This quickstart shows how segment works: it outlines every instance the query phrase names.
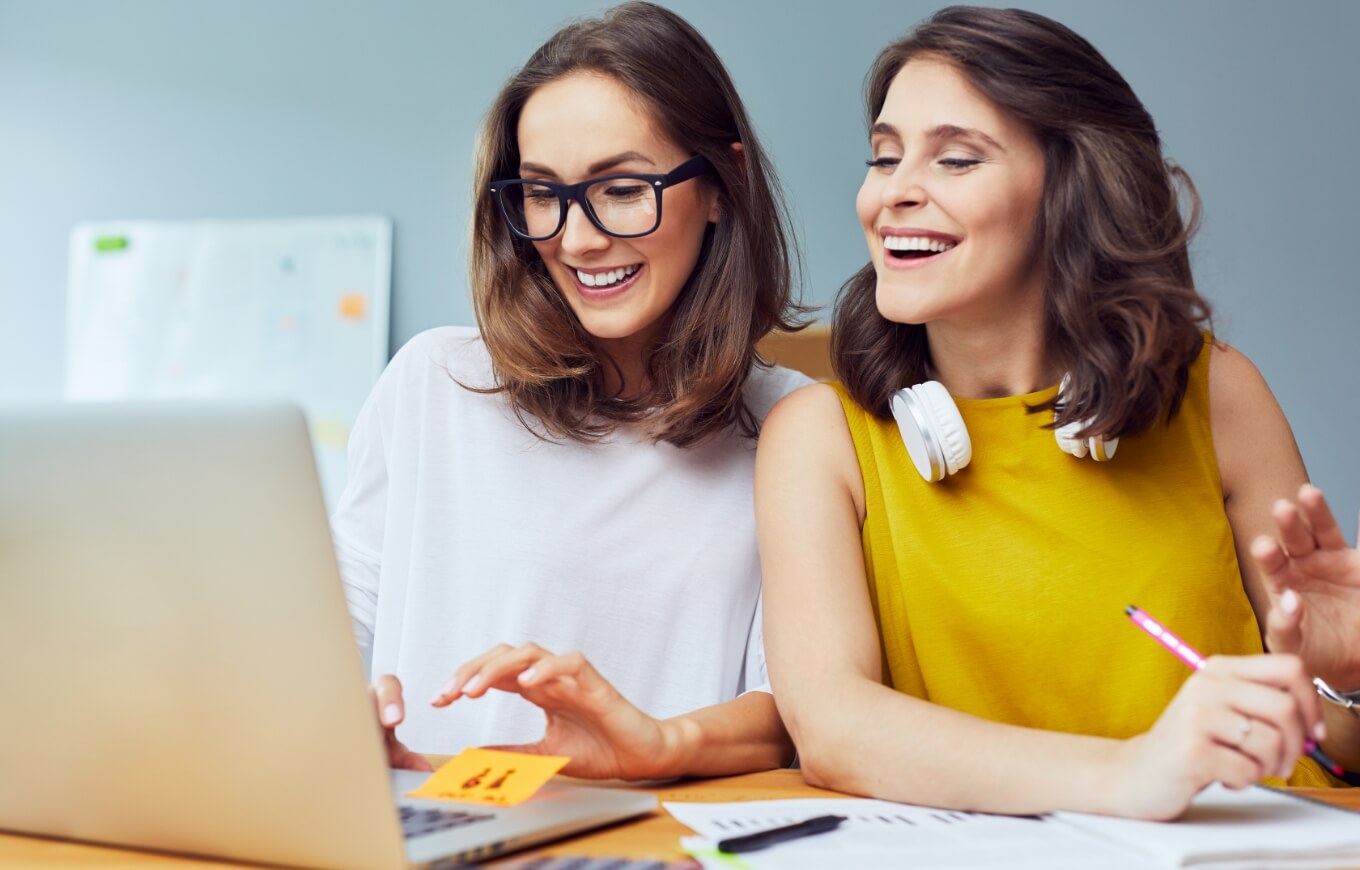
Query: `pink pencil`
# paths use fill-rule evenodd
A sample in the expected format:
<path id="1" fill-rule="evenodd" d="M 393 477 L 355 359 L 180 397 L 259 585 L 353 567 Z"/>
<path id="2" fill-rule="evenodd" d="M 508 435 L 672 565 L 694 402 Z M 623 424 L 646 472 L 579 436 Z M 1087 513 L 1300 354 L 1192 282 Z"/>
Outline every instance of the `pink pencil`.
<path id="1" fill-rule="evenodd" d="M 1126 609 L 1126 613 L 1135 624 L 1195 671 L 1204 667 L 1205 659 L 1201 654 L 1136 606 L 1130 605 Z M 1339 777 L 1344 774 L 1343 768 L 1332 760 L 1310 739 L 1305 744 L 1306 754 L 1335 775 Z"/>

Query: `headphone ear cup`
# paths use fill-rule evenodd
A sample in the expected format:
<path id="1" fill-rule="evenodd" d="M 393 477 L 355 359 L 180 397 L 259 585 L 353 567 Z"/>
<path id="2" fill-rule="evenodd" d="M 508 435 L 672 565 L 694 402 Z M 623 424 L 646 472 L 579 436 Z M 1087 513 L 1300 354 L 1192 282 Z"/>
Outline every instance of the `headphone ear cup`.
<path id="1" fill-rule="evenodd" d="M 942 384 L 930 381 L 897 391 L 890 402 L 891 409 L 912 462 L 925 481 L 936 482 L 959 471 L 971 461 L 971 442 L 957 407 Z"/>
<path id="2" fill-rule="evenodd" d="M 1075 436 L 1082 426 L 1078 421 L 1058 427 L 1054 431 L 1055 438 L 1060 449 L 1064 452 L 1079 458 L 1083 458 L 1088 455 L 1089 442 L 1094 442 L 1096 438 L 1082 439 Z"/>
<path id="3" fill-rule="evenodd" d="M 1099 436 L 1094 436 L 1088 439 L 1088 446 L 1091 457 L 1098 462 L 1108 461 L 1114 457 L 1120 438 L 1112 438 L 1106 439 Z"/>

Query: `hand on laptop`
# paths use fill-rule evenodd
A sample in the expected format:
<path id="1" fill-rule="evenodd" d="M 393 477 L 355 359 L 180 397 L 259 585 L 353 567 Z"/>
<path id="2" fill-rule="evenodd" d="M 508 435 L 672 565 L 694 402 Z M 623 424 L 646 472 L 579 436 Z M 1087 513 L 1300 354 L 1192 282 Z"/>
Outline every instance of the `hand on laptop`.
<path id="1" fill-rule="evenodd" d="M 1310 671 L 1341 691 L 1360 688 L 1360 572 L 1360 551 L 1348 546 L 1322 491 L 1309 483 L 1299 489 L 1296 502 L 1280 499 L 1272 510 L 1277 537 L 1260 536 L 1251 545 L 1251 553 L 1266 579 L 1272 605 L 1266 621 L 1266 640 L 1270 651 L 1298 654 Z"/>
<path id="2" fill-rule="evenodd" d="M 636 780 L 674 776 L 670 762 L 680 739 L 673 724 L 647 715 L 622 696 L 579 651 L 558 656 L 532 643 L 515 648 L 502 644 L 461 666 L 431 703 L 442 708 L 462 698 L 479 698 L 491 689 L 517 693 L 544 710 L 548 721 L 543 739 L 531 744 L 489 747 L 509 751 L 568 756 L 573 760 L 561 771 L 571 776 Z"/>
<path id="3" fill-rule="evenodd" d="M 370 687 L 370 695 L 373 699 L 378 720 L 383 729 L 389 766 L 394 768 L 424 771 L 434 770 L 432 766 L 423 756 L 409 749 L 396 738 L 395 729 L 404 720 L 404 703 L 401 683 L 395 675 L 381 675 L 375 684 Z"/>

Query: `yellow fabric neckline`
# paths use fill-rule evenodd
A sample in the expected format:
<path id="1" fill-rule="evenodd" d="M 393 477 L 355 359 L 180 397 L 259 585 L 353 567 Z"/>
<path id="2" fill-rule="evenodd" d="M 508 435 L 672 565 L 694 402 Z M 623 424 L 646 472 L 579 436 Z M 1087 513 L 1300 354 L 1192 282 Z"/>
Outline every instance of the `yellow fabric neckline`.
<path id="1" fill-rule="evenodd" d="M 1021 395 L 983 398 L 964 398 L 954 397 L 955 404 L 961 409 L 981 411 L 992 409 L 1006 409 L 1021 405 L 1033 406 L 1049 401 L 1057 395 L 1059 386 L 1055 384 L 1037 391 Z"/>

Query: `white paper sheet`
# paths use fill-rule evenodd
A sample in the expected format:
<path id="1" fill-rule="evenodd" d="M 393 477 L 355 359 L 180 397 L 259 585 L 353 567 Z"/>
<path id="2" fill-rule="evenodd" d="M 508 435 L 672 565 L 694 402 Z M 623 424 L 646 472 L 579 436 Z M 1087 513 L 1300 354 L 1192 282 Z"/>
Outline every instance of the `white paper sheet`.
<path id="1" fill-rule="evenodd" d="M 1215 784 L 1198 795 L 1189 811 L 1177 822 L 1159 823 L 1073 813 L 1056 813 L 1052 818 L 1131 849 L 1142 850 L 1164 867 L 1207 867 L 1240 870 L 1318 870 L 1322 868 L 1360 868 L 1360 815 L 1263 787 L 1234 791 Z"/>
<path id="2" fill-rule="evenodd" d="M 1149 870 L 1151 861 L 1046 819 L 999 816 L 926 808 L 882 801 L 855 799 L 806 799 L 713 804 L 665 803 L 666 810 L 701 836 L 682 840 L 682 844 L 707 867 L 787 868 L 793 870 L 834 867 L 964 870 L 1003 867 L 1024 870 Z M 715 849 L 718 840 L 831 814 L 850 817 L 834 831 L 791 841 L 755 852 L 718 856 Z"/>

